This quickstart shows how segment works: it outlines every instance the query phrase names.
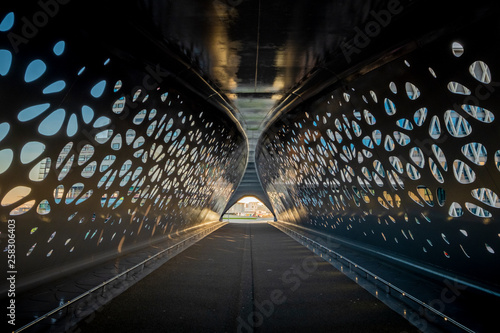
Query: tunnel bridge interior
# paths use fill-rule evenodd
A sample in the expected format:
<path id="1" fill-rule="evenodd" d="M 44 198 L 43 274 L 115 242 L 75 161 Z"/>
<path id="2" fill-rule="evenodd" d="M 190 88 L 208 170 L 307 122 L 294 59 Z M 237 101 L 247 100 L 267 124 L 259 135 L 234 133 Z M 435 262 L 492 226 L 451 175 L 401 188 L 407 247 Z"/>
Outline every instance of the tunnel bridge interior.
<path id="1" fill-rule="evenodd" d="M 339 243 L 434 278 L 448 279 L 495 297 L 500 296 L 500 221 L 500 152 L 497 109 L 500 105 L 497 78 L 500 74 L 500 51 L 495 42 L 500 35 L 497 1 L 443 2 L 438 5 L 428 0 L 314 1 L 209 0 L 205 1 L 140 0 L 123 2 L 113 1 L 45 0 L 4 2 L 0 7 L 0 237 L 4 273 L 16 271 L 16 289 L 22 293 L 106 261 L 220 220 L 224 213 L 243 196 L 255 196 L 271 210 L 278 224 L 329 236 Z M 16 265 L 8 269 L 9 235 L 15 233 Z M 2 296 L 10 289 L 3 279 Z"/>

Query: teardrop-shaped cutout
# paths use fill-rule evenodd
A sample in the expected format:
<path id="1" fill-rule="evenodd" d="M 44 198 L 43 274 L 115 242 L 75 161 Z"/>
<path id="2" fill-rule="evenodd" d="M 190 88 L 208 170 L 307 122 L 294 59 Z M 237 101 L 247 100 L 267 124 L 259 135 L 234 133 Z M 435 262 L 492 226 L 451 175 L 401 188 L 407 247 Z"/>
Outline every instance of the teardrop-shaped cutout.
<path id="1" fill-rule="evenodd" d="M 466 201 L 465 205 L 468 211 L 472 213 L 474 215 L 481 218 L 488 218 L 492 217 L 492 214 L 487 210 L 475 204 L 474 204 L 467 202 Z"/>
<path id="2" fill-rule="evenodd" d="M 463 110 L 476 119 L 480 121 L 485 123 L 489 123 L 493 122 L 495 118 L 493 113 L 490 111 L 484 108 L 472 105 L 467 105 L 465 104 L 461 106 Z"/>
<path id="3" fill-rule="evenodd" d="M 47 176 L 50 170 L 51 163 L 51 159 L 49 158 L 45 158 L 36 164 L 31 170 L 29 174 L 29 178 L 31 181 L 38 182 L 43 181 Z"/>
<path id="4" fill-rule="evenodd" d="M 408 195 L 410 198 L 411 199 L 416 203 L 421 206 L 424 207 L 424 205 L 422 201 L 414 192 L 410 191 L 408 191 Z"/>
<path id="5" fill-rule="evenodd" d="M 412 164 L 408 163 L 407 163 L 406 167 L 407 173 L 410 179 L 415 180 L 421 179 L 420 178 L 421 176 L 419 172 Z"/>
<path id="6" fill-rule="evenodd" d="M 396 112 L 396 107 L 394 103 L 390 99 L 386 98 L 385 97 L 384 103 L 385 109 L 387 114 L 390 115 L 394 115 Z"/>
<path id="7" fill-rule="evenodd" d="M 90 190 L 88 191 L 79 198 L 75 204 L 78 205 L 84 202 L 92 196 L 93 192 L 93 190 Z"/>
<path id="8" fill-rule="evenodd" d="M 42 200 L 39 205 L 38 205 L 36 210 L 38 214 L 42 215 L 46 215 L 46 214 L 50 213 L 51 209 L 50 204 L 47 200 Z"/>
<path id="9" fill-rule="evenodd" d="M 25 82 L 29 83 L 34 81 L 41 77 L 45 72 L 47 68 L 46 64 L 41 60 L 37 59 L 33 61 L 27 66 L 27 67 L 24 78 Z"/>
<path id="10" fill-rule="evenodd" d="M 136 125 L 140 125 L 144 120 L 146 116 L 147 111 L 144 109 L 140 111 L 139 111 L 133 119 L 133 123 Z"/>
<path id="11" fill-rule="evenodd" d="M 14 153 L 13 152 L 11 149 L 2 149 L 4 150 L 0 150 L 0 162 L 1 160 L 0 167 L 0 174 L 1 174 L 8 170 L 13 160 Z"/>
<path id="12" fill-rule="evenodd" d="M 5 32 L 11 29 L 14 23 L 14 21 L 15 17 L 14 12 L 9 12 L 2 20 L 0 23 L 0 30 L 1 32 Z"/>
<path id="13" fill-rule="evenodd" d="M 26 108 L 19 112 L 18 117 L 17 117 L 19 121 L 24 122 L 31 120 L 35 118 L 44 112 L 50 107 L 50 103 L 43 103 L 45 104 L 40 104 L 36 105 Z"/>
<path id="14" fill-rule="evenodd" d="M 16 203 L 28 196 L 31 192 L 31 188 L 30 187 L 22 186 L 17 186 L 10 190 L 3 198 L 1 202 L 1 205 L 5 207 Z"/>
<path id="15" fill-rule="evenodd" d="M 6 122 L 2 122 L 4 123 L 0 123 L 0 142 L 7 136 L 10 130 L 10 124 Z"/>
<path id="16" fill-rule="evenodd" d="M 78 120 L 76 115 L 74 114 L 72 114 L 69 119 L 66 131 L 68 137 L 71 137 L 75 135 L 78 131 Z"/>
<path id="17" fill-rule="evenodd" d="M 365 120 L 369 125 L 374 125 L 376 123 L 376 119 L 375 118 L 369 111 L 365 109 L 363 112 Z"/>
<path id="18" fill-rule="evenodd" d="M 453 136 L 457 138 L 461 138 L 467 136 L 472 133 L 472 128 L 468 121 L 454 110 L 447 110 L 444 115 L 444 121 L 447 129 L 449 133 Z"/>
<path id="19" fill-rule="evenodd" d="M 384 144 L 384 148 L 388 151 L 393 151 L 395 149 L 395 145 L 394 141 L 390 135 L 386 135 L 385 141 Z"/>
<path id="20" fill-rule="evenodd" d="M 482 166 L 486 164 L 487 158 L 487 152 L 485 146 L 480 143 L 475 142 L 471 142 L 471 143 L 464 145 L 461 150 L 464 156 L 466 157 L 472 162 L 477 165 Z"/>
<path id="21" fill-rule="evenodd" d="M 407 135 L 403 133 L 398 131 L 394 131 L 393 134 L 394 138 L 398 144 L 402 145 L 400 146 L 405 146 L 409 144 L 411 141 L 410 137 Z"/>
<path id="22" fill-rule="evenodd" d="M 445 171 L 447 171 L 447 162 L 446 157 L 442 149 L 438 146 L 434 144 L 432 146 L 432 150 L 436 159 L 443 169 Z"/>
<path id="23" fill-rule="evenodd" d="M 56 56 L 58 56 L 62 55 L 65 49 L 65 42 L 63 41 L 58 41 L 53 48 L 53 51 Z"/>
<path id="24" fill-rule="evenodd" d="M 455 94 L 462 95 L 469 95 L 471 94 L 471 90 L 462 84 L 455 81 L 450 81 L 447 86 L 448 90 L 453 93 Z"/>
<path id="25" fill-rule="evenodd" d="M 472 193 L 472 197 L 482 202 L 483 203 L 495 208 L 500 208 L 500 200 L 497 194 L 491 190 L 487 188 L 477 188 L 473 190 L 472 189 L 471 195 Z"/>
<path id="26" fill-rule="evenodd" d="M 403 166 L 399 158 L 395 156 L 390 156 L 389 159 L 390 162 L 393 167 L 398 173 L 402 174 L 404 171 Z"/>
<path id="27" fill-rule="evenodd" d="M 45 150 L 46 145 L 42 144 L 44 143 L 32 141 L 34 142 L 29 142 L 25 144 L 21 150 L 20 159 L 22 164 L 27 164 L 33 161 L 39 157 Z"/>
<path id="28" fill-rule="evenodd" d="M 96 128 L 100 128 L 105 127 L 111 124 L 111 119 L 107 117 L 103 116 L 101 116 L 94 122 L 93 127 Z"/>
<path id="29" fill-rule="evenodd" d="M 455 177 L 460 183 L 464 184 L 468 184 L 474 182 L 476 178 L 476 175 L 474 171 L 466 163 L 458 159 L 454 161 L 453 165 L 453 169 Z"/>
<path id="30" fill-rule="evenodd" d="M 66 195 L 65 202 L 67 204 L 69 204 L 73 202 L 76 198 L 80 196 L 84 189 L 84 184 L 82 183 L 76 183 L 69 189 Z"/>
<path id="31" fill-rule="evenodd" d="M 93 109 L 88 106 L 84 105 L 81 110 L 82 116 L 83 121 L 87 124 L 89 124 L 92 120 L 94 116 L 94 112 Z"/>
<path id="32" fill-rule="evenodd" d="M 53 193 L 55 203 L 58 204 L 60 203 L 64 194 L 64 186 L 62 185 L 58 185 L 55 189 Z"/>
<path id="33" fill-rule="evenodd" d="M 432 193 L 428 187 L 422 185 L 418 185 L 420 186 L 417 186 L 417 191 L 421 198 L 430 206 L 434 206 L 434 201 Z"/>
<path id="34" fill-rule="evenodd" d="M 58 180 L 60 181 L 64 179 L 69 173 L 71 170 L 72 169 L 75 156 L 76 155 L 72 155 L 68 160 L 61 170 L 59 175 L 58 176 Z"/>
<path id="35" fill-rule="evenodd" d="M 374 147 L 372 140 L 369 136 L 365 136 L 362 141 L 365 146 L 369 148 L 373 149 Z"/>
<path id="36" fill-rule="evenodd" d="M 112 111 L 117 114 L 121 114 L 123 111 L 125 107 L 125 97 L 120 97 L 120 98 L 116 100 L 114 104 L 113 103 Z"/>
<path id="37" fill-rule="evenodd" d="M 87 178 L 91 178 L 95 173 L 97 169 L 97 163 L 96 161 L 92 161 L 82 170 L 81 175 L 82 177 Z"/>
<path id="38" fill-rule="evenodd" d="M 136 132 L 132 129 L 128 129 L 126 133 L 126 137 L 125 140 L 127 145 L 129 145 L 134 141 L 136 134 Z"/>
<path id="39" fill-rule="evenodd" d="M 12 54 L 9 50 L 0 49 L 0 76 L 6 76 L 10 70 L 12 63 Z"/>
<path id="40" fill-rule="evenodd" d="M 434 140 L 439 139 L 439 138 L 441 134 L 441 129 L 440 122 L 438 116 L 434 115 L 431 119 L 429 127 L 429 134 Z"/>
<path id="41" fill-rule="evenodd" d="M 414 113 L 414 118 L 413 116 L 414 121 L 417 126 L 422 126 L 427 116 L 427 108 L 423 107 L 425 108 L 421 108 Z"/>
<path id="42" fill-rule="evenodd" d="M 78 161 L 78 165 L 82 165 L 92 157 L 95 151 L 94 147 L 92 145 L 88 144 L 84 145 L 86 146 L 83 146 L 80 152 Z"/>
<path id="43" fill-rule="evenodd" d="M 44 119 L 38 128 L 39 133 L 46 136 L 50 136 L 54 135 L 59 132 L 64 122 L 66 113 L 65 109 L 57 109 Z"/>
<path id="44" fill-rule="evenodd" d="M 45 88 L 43 89 L 42 93 L 45 94 L 50 94 L 59 92 L 63 90 L 66 86 L 66 85 L 65 81 L 61 80 L 54 82 Z"/>
<path id="45" fill-rule="evenodd" d="M 444 179 L 441 172 L 440 171 L 433 159 L 429 157 L 429 165 L 431 172 L 438 182 L 443 183 L 444 183 Z"/>
<path id="46" fill-rule="evenodd" d="M 438 189 L 437 187 L 436 195 L 438 203 L 440 206 L 444 206 L 446 199 L 446 193 L 444 189 L 440 187 Z"/>
<path id="47" fill-rule="evenodd" d="M 36 202 L 35 200 L 31 200 L 17 207 L 10 212 L 11 217 L 12 216 L 16 216 L 21 215 L 26 213 L 32 209 Z"/>
<path id="48" fill-rule="evenodd" d="M 406 92 L 409 99 L 412 100 L 416 100 L 420 95 L 420 91 L 413 83 L 407 82 L 406 81 L 405 86 Z"/>
<path id="49" fill-rule="evenodd" d="M 104 90 L 106 86 L 106 80 L 103 80 L 99 82 L 92 87 L 90 92 L 91 94 L 94 98 L 98 98 L 101 97 L 104 92 Z"/>
<path id="50" fill-rule="evenodd" d="M 407 130 L 413 130 L 413 126 L 409 120 L 405 118 L 402 118 L 397 121 L 396 120 L 396 125 L 401 128 Z"/>
<path id="51" fill-rule="evenodd" d="M 463 48 L 462 44 L 461 44 L 457 42 L 453 42 L 451 47 L 453 55 L 456 57 L 460 57 L 464 52 L 464 48 Z"/>
<path id="52" fill-rule="evenodd" d="M 413 147 L 409 152 L 411 160 L 419 167 L 422 168 L 425 166 L 425 157 L 423 151 L 418 147 Z"/>
<path id="53" fill-rule="evenodd" d="M 489 84 L 491 81 L 491 72 L 488 65 L 485 62 L 481 61 L 474 61 L 469 67 L 469 71 L 472 76 L 477 80 L 482 83 Z"/>

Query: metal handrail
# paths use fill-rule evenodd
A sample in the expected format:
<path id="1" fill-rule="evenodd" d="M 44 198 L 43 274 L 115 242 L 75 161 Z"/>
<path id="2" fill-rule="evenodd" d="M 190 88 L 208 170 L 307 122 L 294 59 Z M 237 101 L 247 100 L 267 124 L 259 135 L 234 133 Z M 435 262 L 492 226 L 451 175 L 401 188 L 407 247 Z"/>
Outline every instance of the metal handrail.
<path id="1" fill-rule="evenodd" d="M 366 277 L 371 276 L 371 277 L 397 292 L 402 296 L 407 298 L 437 315 L 443 318 L 444 321 L 449 322 L 469 333 L 475 333 L 475 331 L 467 327 L 427 304 L 416 297 L 395 286 L 388 281 L 384 279 L 379 277 L 378 275 L 363 267 L 335 251 L 330 249 L 323 245 L 281 224 L 277 223 L 270 223 L 279 229 L 284 229 L 289 233 L 293 234 L 306 241 L 325 252 L 332 254 L 336 257 L 342 259 L 348 263 L 350 268 L 353 265 L 359 270 L 366 274 Z"/>
<path id="2" fill-rule="evenodd" d="M 163 250 L 139 263 L 119 274 L 82 294 L 62 305 L 39 317 L 31 322 L 16 330 L 12 332 L 15 333 L 21 332 L 29 328 L 43 320 L 48 318 L 69 306 L 74 304 L 84 298 L 103 288 L 109 284 L 115 281 L 131 272 L 140 267 L 144 267 L 150 261 L 179 246 L 194 238 L 203 234 L 206 234 L 221 226 L 222 222 L 214 226 L 210 227 L 177 243 Z"/>

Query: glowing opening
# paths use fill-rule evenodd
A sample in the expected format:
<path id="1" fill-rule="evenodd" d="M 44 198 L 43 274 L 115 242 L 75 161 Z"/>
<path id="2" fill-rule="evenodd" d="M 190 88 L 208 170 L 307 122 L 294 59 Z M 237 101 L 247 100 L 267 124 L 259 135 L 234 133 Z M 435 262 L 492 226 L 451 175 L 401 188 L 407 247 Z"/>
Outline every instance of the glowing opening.
<path id="1" fill-rule="evenodd" d="M 251 196 L 247 196 L 242 198 L 227 211 L 224 216 L 224 220 L 234 221 L 243 220 L 269 220 L 274 218 L 271 212 L 260 200 L 255 197 Z"/>

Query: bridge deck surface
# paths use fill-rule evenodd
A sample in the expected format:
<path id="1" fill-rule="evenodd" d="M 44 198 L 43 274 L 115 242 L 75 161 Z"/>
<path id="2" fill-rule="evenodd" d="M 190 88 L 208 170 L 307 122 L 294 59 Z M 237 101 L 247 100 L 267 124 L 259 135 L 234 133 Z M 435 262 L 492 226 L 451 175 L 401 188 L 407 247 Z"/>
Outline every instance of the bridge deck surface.
<path id="1" fill-rule="evenodd" d="M 172 259 L 99 310 L 98 312 L 80 323 L 79 329 L 83 332 L 252 332 L 395 332 L 415 332 L 419 331 L 399 315 L 325 261 L 280 231 L 265 223 L 230 223 L 219 229 Z"/>

